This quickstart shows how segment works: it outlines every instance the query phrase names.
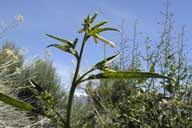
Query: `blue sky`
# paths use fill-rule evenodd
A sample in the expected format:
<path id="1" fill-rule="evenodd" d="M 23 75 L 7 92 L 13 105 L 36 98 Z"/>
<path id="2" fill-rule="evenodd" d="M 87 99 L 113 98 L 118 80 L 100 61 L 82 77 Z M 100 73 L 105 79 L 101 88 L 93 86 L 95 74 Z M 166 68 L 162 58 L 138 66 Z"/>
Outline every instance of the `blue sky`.
<path id="1" fill-rule="evenodd" d="M 105 20 L 109 20 L 111 22 L 106 26 L 118 27 L 122 20 L 125 19 L 125 33 L 131 33 L 133 26 L 135 19 L 139 20 L 138 31 L 143 32 L 142 37 L 149 36 L 154 39 L 158 38 L 161 26 L 156 23 L 163 20 L 160 12 L 164 10 L 165 6 L 166 0 L 0 0 L 0 22 L 9 24 L 13 19 L 16 15 L 20 14 L 24 16 L 24 22 L 19 24 L 18 26 L 7 33 L 0 40 L 0 46 L 5 40 L 13 41 L 21 48 L 26 48 L 30 50 L 26 56 L 28 58 L 36 56 L 44 56 L 46 46 L 51 43 L 57 42 L 44 35 L 47 33 L 52 34 L 67 39 L 72 40 L 76 37 L 81 37 L 81 35 L 77 34 L 77 30 L 81 28 L 81 24 L 83 20 L 83 18 L 89 14 L 93 14 L 97 11 L 99 14 L 97 21 Z M 174 19 L 175 23 L 174 23 L 176 31 L 180 30 L 185 23 L 187 30 L 186 38 L 187 40 L 188 50 L 191 50 L 190 42 L 192 38 L 191 34 L 192 32 L 192 18 L 190 12 L 192 12 L 192 1 L 188 0 L 171 0 L 170 10 L 175 14 Z M 69 82 L 71 75 L 66 75 L 70 72 L 72 74 L 74 65 L 72 61 L 72 57 L 57 50 L 53 48 L 51 48 L 52 55 L 51 59 L 53 59 L 54 63 L 62 77 L 62 78 L 65 83 Z M 83 70 L 87 69 L 89 65 L 94 63 L 103 58 L 103 47 L 102 43 L 96 44 L 91 40 L 86 48 L 85 57 L 83 64 Z M 118 33 L 110 32 L 104 35 L 117 43 L 120 41 L 120 37 Z M 107 47 L 107 55 L 111 55 L 116 49 L 112 49 L 109 47 Z"/>

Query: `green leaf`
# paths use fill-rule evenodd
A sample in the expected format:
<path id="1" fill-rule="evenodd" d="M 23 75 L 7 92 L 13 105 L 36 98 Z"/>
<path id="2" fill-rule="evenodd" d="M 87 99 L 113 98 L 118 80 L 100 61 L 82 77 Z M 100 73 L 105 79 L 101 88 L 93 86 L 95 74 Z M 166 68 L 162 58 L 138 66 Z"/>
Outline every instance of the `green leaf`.
<path id="1" fill-rule="evenodd" d="M 155 72 L 155 65 L 154 64 L 150 66 L 150 72 Z"/>
<path id="2" fill-rule="evenodd" d="M 108 21 L 103 21 L 97 24 L 93 27 L 92 28 L 91 30 L 93 30 L 102 26 L 103 26 L 103 25 L 108 23 Z"/>
<path id="3" fill-rule="evenodd" d="M 105 31 L 115 31 L 120 32 L 120 30 L 115 28 L 105 27 L 107 28 L 98 28 L 98 30 L 97 30 L 99 33 Z"/>
<path id="4" fill-rule="evenodd" d="M 90 23 L 93 23 L 95 20 L 98 14 L 97 11 L 93 16 L 90 21 Z"/>
<path id="5" fill-rule="evenodd" d="M 74 47 L 74 45 L 71 41 L 60 38 L 57 37 L 49 34 L 45 34 L 48 36 L 61 42 L 65 43 L 67 46 Z"/>
<path id="6" fill-rule="evenodd" d="M 96 28 L 89 33 L 89 35 L 93 35 L 98 34 L 105 31 L 115 31 L 120 32 L 120 30 L 115 28 L 111 28 L 105 27 L 107 28 Z"/>
<path id="7" fill-rule="evenodd" d="M 89 76 L 87 79 L 86 79 L 82 81 L 97 79 L 116 79 L 131 78 L 160 78 L 169 79 L 173 80 L 174 79 L 161 75 L 156 73 L 144 72 L 103 72 L 105 73 L 101 73 L 94 75 Z"/>
<path id="8" fill-rule="evenodd" d="M 101 70 L 107 65 L 110 63 L 120 55 L 120 53 L 118 53 L 116 54 L 101 61 L 96 64 L 93 68 Z"/>
<path id="9" fill-rule="evenodd" d="M 1 93 L 0 94 L 0 101 L 2 101 L 7 104 L 10 105 L 14 106 L 15 107 L 19 108 L 26 111 L 33 112 L 37 112 L 37 110 L 31 105 L 27 103 L 13 98 L 8 96 Z"/>
<path id="10" fill-rule="evenodd" d="M 75 48 L 78 41 L 78 38 L 75 38 L 74 43 L 73 41 L 74 47 L 72 48 Z"/>
<path id="11" fill-rule="evenodd" d="M 52 45 L 48 45 L 47 48 L 50 47 L 54 47 L 66 52 L 67 52 L 75 56 L 77 56 L 77 52 L 73 49 L 67 46 L 62 45 L 58 44 L 50 44 Z"/>
<path id="12" fill-rule="evenodd" d="M 86 23 L 89 24 L 91 19 L 90 20 L 90 16 L 88 15 L 85 20 Z"/>

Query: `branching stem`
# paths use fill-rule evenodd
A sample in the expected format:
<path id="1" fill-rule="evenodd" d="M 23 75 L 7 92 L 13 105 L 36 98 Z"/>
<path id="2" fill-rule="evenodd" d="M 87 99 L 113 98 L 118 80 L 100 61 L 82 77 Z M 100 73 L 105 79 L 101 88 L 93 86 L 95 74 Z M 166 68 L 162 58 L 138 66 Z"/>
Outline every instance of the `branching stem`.
<path id="1" fill-rule="evenodd" d="M 77 64 L 75 72 L 72 83 L 69 95 L 67 110 L 67 117 L 66 124 L 66 128 L 71 128 L 70 123 L 70 119 L 71 115 L 72 105 L 74 94 L 77 84 L 77 80 L 80 68 L 82 56 L 85 44 L 89 37 L 89 35 L 88 37 L 86 33 L 85 33 L 82 43 L 82 45 L 80 51 L 79 57 L 77 59 Z"/>

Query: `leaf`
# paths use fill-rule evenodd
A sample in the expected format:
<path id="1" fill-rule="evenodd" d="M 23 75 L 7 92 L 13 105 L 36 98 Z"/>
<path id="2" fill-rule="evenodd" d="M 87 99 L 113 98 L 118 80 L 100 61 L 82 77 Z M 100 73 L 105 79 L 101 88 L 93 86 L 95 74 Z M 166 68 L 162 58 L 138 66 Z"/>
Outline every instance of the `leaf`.
<path id="1" fill-rule="evenodd" d="M 116 54 L 101 61 L 97 63 L 94 67 L 94 68 L 102 70 L 104 67 L 106 65 L 110 63 L 120 55 L 120 53 L 118 53 Z"/>
<path id="2" fill-rule="evenodd" d="M 50 44 L 52 45 L 48 45 L 47 48 L 50 47 L 54 47 L 66 52 L 67 52 L 75 56 L 77 55 L 77 52 L 73 49 L 70 48 L 70 47 L 58 44 Z"/>
<path id="3" fill-rule="evenodd" d="M 67 46 L 74 47 L 74 45 L 71 41 L 60 38 L 57 37 L 49 34 L 45 34 L 48 36 L 61 42 L 65 43 Z"/>
<path id="4" fill-rule="evenodd" d="M 156 73 L 144 72 L 103 72 L 105 73 L 101 73 L 94 75 L 89 76 L 87 79 L 86 79 L 82 81 L 97 79 L 116 79 L 131 78 L 160 78 L 169 79 L 173 80 L 174 79 L 161 75 Z"/>
<path id="5" fill-rule="evenodd" d="M 85 23 L 89 24 L 91 19 L 90 18 L 89 14 L 85 19 L 85 21 L 84 19 Z"/>
<path id="6" fill-rule="evenodd" d="M 105 31 L 115 31 L 120 32 L 120 30 L 119 29 L 106 27 L 107 28 L 98 28 L 98 31 L 99 33 Z"/>
<path id="7" fill-rule="evenodd" d="M 31 105 L 27 103 L 13 98 L 8 96 L 1 93 L 0 94 L 0 101 L 2 101 L 7 104 L 21 109 L 26 111 L 33 112 L 37 112 L 37 110 Z"/>
<path id="8" fill-rule="evenodd" d="M 74 47 L 72 48 L 75 48 L 78 41 L 78 38 L 75 38 L 74 43 L 73 41 Z"/>
<path id="9" fill-rule="evenodd" d="M 90 23 L 93 23 L 95 20 L 98 14 L 97 11 L 93 16 L 90 21 Z"/>
<path id="10" fill-rule="evenodd" d="M 96 28 L 89 33 L 89 35 L 93 35 L 98 34 L 104 31 L 115 31 L 120 32 L 120 30 L 115 28 L 111 28 L 105 27 L 107 28 Z"/>
<path id="11" fill-rule="evenodd" d="M 98 39 L 94 37 L 93 38 L 96 44 L 98 43 Z"/>
<path id="12" fill-rule="evenodd" d="M 103 26 L 103 25 L 108 23 L 108 21 L 103 21 L 97 24 L 93 27 L 92 28 L 91 30 L 93 30 L 102 26 Z"/>
<path id="13" fill-rule="evenodd" d="M 155 65 L 154 64 L 150 66 L 150 72 L 155 72 Z"/>
<path id="14" fill-rule="evenodd" d="M 99 40 L 106 44 L 107 44 L 112 47 L 113 47 L 114 49 L 115 45 L 112 41 L 110 41 L 101 36 L 97 34 L 94 35 L 95 40 Z"/>

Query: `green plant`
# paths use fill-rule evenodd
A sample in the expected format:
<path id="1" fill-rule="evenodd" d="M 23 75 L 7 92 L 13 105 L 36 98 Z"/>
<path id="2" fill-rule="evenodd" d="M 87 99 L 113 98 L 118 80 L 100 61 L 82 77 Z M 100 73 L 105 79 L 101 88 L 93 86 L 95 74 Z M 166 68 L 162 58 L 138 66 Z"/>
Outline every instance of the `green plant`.
<path id="1" fill-rule="evenodd" d="M 97 16 L 97 12 L 96 14 L 92 16 L 88 16 L 84 19 L 83 28 L 79 30 L 79 33 L 84 33 L 84 34 L 80 49 L 79 52 L 76 47 L 76 46 L 78 42 L 78 38 L 77 38 L 73 41 L 66 40 L 49 34 L 46 35 L 48 36 L 59 41 L 63 43 L 64 44 L 52 44 L 47 47 L 54 47 L 62 51 L 69 53 L 75 57 L 77 61 L 75 71 L 71 85 L 68 101 L 67 108 L 67 112 L 66 119 L 63 118 L 60 113 L 55 110 L 54 105 L 55 107 L 55 102 L 53 96 L 50 94 L 44 89 L 36 82 L 32 80 L 30 80 L 33 89 L 32 90 L 35 95 L 44 102 L 47 108 L 47 110 L 42 111 L 29 104 L 12 98 L 1 93 L 0 94 L 0 100 L 10 105 L 20 108 L 24 110 L 33 112 L 47 117 L 54 121 L 56 121 L 56 123 L 62 127 L 69 128 L 71 127 L 71 116 L 72 104 L 75 91 L 79 84 L 86 81 L 90 80 L 101 79 L 112 79 L 116 78 L 120 79 L 127 78 L 157 78 L 172 79 L 170 78 L 156 73 L 144 72 L 130 72 L 116 71 L 111 69 L 108 64 L 116 58 L 119 54 L 119 53 L 113 56 L 107 58 L 101 61 L 90 68 L 86 73 L 82 74 L 80 74 L 80 68 L 84 50 L 85 46 L 87 43 L 88 39 L 93 38 L 97 44 L 98 40 L 112 47 L 115 47 L 115 44 L 113 42 L 106 39 L 100 35 L 102 32 L 107 31 L 118 31 L 117 29 L 113 28 L 103 27 L 104 24 L 108 23 L 107 21 L 103 21 L 95 25 L 93 25 L 94 22 Z M 100 70 L 101 72 L 102 73 L 95 74 L 92 72 L 96 70 Z"/>
<path id="2" fill-rule="evenodd" d="M 170 12 L 167 7 L 165 12 L 161 14 L 163 14 L 164 18 L 164 22 L 162 22 L 162 33 L 160 33 L 160 40 L 151 40 L 151 38 L 147 37 L 144 43 L 146 44 L 146 55 L 143 59 L 141 68 L 139 65 L 135 65 L 136 69 L 144 69 L 148 71 L 153 72 L 157 71 L 165 75 L 170 77 L 175 78 L 176 81 L 172 83 L 172 81 L 162 80 L 159 82 L 154 79 L 142 80 L 134 80 L 135 84 L 130 80 L 119 80 L 111 82 L 112 81 L 104 81 L 100 82 L 96 88 L 92 92 L 97 95 L 91 98 L 97 100 L 92 104 L 96 106 L 100 116 L 105 124 L 109 124 L 110 127 L 120 128 L 124 127 L 139 128 L 154 128 L 167 128 L 165 127 L 174 128 L 178 128 L 183 127 L 188 128 L 192 127 L 191 112 L 191 100 L 189 100 L 191 96 L 191 83 L 187 80 L 191 79 L 191 68 L 189 67 L 184 48 L 185 44 L 185 30 L 183 26 L 182 30 L 177 36 L 173 34 L 177 32 L 172 30 L 174 26 L 172 16 Z M 120 62 L 113 63 L 112 67 L 116 70 L 116 67 L 124 71 L 123 65 L 130 63 L 131 59 L 127 61 L 122 61 L 125 60 L 121 58 Z M 123 44 L 121 41 L 120 46 L 120 50 L 122 54 L 124 51 Z M 139 57 L 144 54 L 135 54 L 135 58 Z M 129 46 L 134 45 L 134 42 L 129 41 Z M 100 104 L 104 105 L 108 109 L 104 110 Z M 127 53 L 122 56 L 129 56 Z M 134 46 L 131 50 L 130 51 L 134 50 Z M 98 115 L 95 113 L 95 117 Z M 133 36 L 135 33 L 133 31 Z M 142 64 L 145 62 L 147 64 Z"/>
<path id="3" fill-rule="evenodd" d="M 20 49 L 16 47 L 13 43 L 9 42 L 6 41 L 5 43 L 4 41 L 0 49 L 0 92 L 9 96 L 17 98 L 17 92 L 23 87 L 19 86 L 17 86 L 21 83 L 21 79 L 20 75 L 22 74 L 22 67 L 24 59 L 22 55 L 20 53 Z M 28 125 L 32 123 L 27 114 L 20 110 L 16 109 L 13 107 L 3 103 L 2 101 L 0 104 L 0 127 L 23 127 Z M 5 99 L 7 98 L 5 97 L 4 97 Z"/>
<path id="4" fill-rule="evenodd" d="M 38 97 L 38 94 L 34 94 L 32 90 L 31 92 L 31 88 L 33 90 L 33 88 L 34 87 L 30 88 L 27 86 L 30 85 L 29 80 L 29 79 L 33 79 L 33 81 L 38 81 L 39 85 L 41 85 L 41 87 L 53 96 L 55 104 L 54 107 L 55 110 L 59 112 L 61 116 L 63 116 L 65 112 L 66 105 L 67 97 L 66 93 L 62 87 L 59 76 L 57 75 L 56 70 L 53 66 L 52 61 L 45 59 L 45 60 L 38 58 L 36 58 L 31 61 L 31 62 L 24 66 L 23 67 L 20 78 L 20 82 L 17 86 L 21 88 L 22 89 L 18 90 L 17 96 L 19 99 L 32 104 L 33 106 L 37 107 L 41 110 L 43 111 L 45 110 L 47 111 L 51 109 L 47 107 L 46 102 L 42 102 L 42 101 L 41 97 Z M 27 114 L 29 115 L 32 121 L 37 120 L 37 115 L 32 113 Z M 50 122 L 46 124 L 49 125 L 55 125 L 55 123 Z"/>

